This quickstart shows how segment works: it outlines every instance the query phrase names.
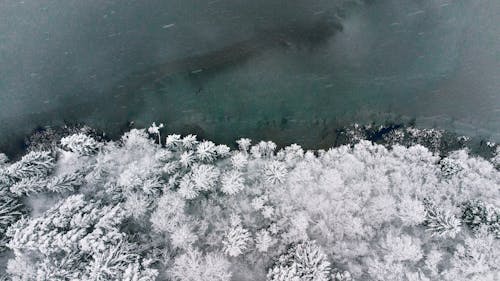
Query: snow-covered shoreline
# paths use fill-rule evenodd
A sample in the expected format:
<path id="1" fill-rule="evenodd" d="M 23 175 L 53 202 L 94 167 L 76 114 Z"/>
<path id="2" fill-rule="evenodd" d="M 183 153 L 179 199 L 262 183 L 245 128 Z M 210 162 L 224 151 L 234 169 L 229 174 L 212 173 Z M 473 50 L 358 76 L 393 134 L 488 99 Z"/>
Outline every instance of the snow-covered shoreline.
<path id="1" fill-rule="evenodd" d="M 46 152 L 33 150 L 13 164 L 3 157 L 0 166 L 0 185 L 2 192 L 2 237 L 4 254 L 12 255 L 7 263 L 6 274 L 13 280 L 355 280 L 496 280 L 499 275 L 498 259 L 500 251 L 500 180 L 498 148 L 491 144 L 497 155 L 490 159 L 471 155 L 463 148 L 441 155 L 417 143 L 404 146 L 397 143 L 410 140 L 405 134 L 416 134 L 422 143 L 436 138 L 425 138 L 438 132 L 413 131 L 407 128 L 393 132 L 389 148 L 363 139 L 365 130 L 350 130 L 350 143 L 326 150 L 305 150 L 296 144 L 278 149 L 274 142 L 262 141 L 252 145 L 250 139 L 239 139 L 237 150 L 189 135 L 162 136 L 162 127 L 156 125 L 147 130 L 133 129 L 117 141 L 99 141 L 81 132 L 65 136 Z"/>

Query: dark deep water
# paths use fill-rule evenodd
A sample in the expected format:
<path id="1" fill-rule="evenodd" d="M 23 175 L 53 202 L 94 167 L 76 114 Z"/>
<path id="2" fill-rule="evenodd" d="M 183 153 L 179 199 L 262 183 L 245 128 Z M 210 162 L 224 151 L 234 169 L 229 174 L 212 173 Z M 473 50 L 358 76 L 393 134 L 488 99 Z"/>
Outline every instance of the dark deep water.
<path id="1" fill-rule="evenodd" d="M 400 0 L 368 1 L 364 4 L 350 4 L 354 1 L 314 0 L 305 1 L 275 0 L 221 0 L 209 1 L 193 0 L 107 1 L 51 0 L 15 1 L 5 0 L 0 3 L 0 151 L 12 151 L 24 136 L 38 126 L 59 125 L 65 122 L 81 122 L 117 135 L 130 120 L 140 127 L 155 121 L 165 122 L 169 132 L 196 133 L 219 142 L 229 142 L 241 136 L 270 139 L 283 143 L 295 142 L 311 147 L 327 143 L 335 128 L 355 122 L 365 123 L 414 118 L 418 126 L 444 128 L 458 133 L 500 140 L 500 0 L 467 1 L 463 0 Z"/>

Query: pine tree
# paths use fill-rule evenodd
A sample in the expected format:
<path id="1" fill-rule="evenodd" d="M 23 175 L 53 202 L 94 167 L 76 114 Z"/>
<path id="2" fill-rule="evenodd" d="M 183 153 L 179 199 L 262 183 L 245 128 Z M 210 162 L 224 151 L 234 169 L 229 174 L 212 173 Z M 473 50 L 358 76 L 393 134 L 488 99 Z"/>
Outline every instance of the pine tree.
<path id="1" fill-rule="evenodd" d="M 257 159 L 264 158 L 271 158 L 274 156 L 274 152 L 276 148 L 277 147 L 275 143 L 271 141 L 261 141 L 256 145 L 252 146 L 250 150 L 250 154 L 255 158 Z"/>
<path id="2" fill-rule="evenodd" d="M 260 230 L 262 231 L 257 232 L 255 236 L 255 243 L 256 247 L 259 252 L 267 252 L 269 249 L 271 247 L 277 243 L 277 240 L 270 235 L 269 231 L 265 230 Z"/>
<path id="3" fill-rule="evenodd" d="M 242 170 L 247 166 L 248 162 L 248 157 L 246 153 L 240 152 L 234 153 L 230 160 L 233 167 L 237 170 Z"/>
<path id="4" fill-rule="evenodd" d="M 425 202 L 426 210 L 426 216 L 425 225 L 427 226 L 427 230 L 431 232 L 433 236 L 446 237 L 454 238 L 460 231 L 460 227 L 461 223 L 459 219 L 454 216 L 451 212 L 446 210 L 442 210 L 438 207 L 429 201 Z"/>
<path id="5" fill-rule="evenodd" d="M 216 253 L 209 253 L 204 257 L 201 252 L 193 248 L 189 248 L 182 254 L 176 257 L 173 265 L 169 272 L 174 280 L 179 281 L 230 281 L 232 275 L 229 270 L 230 264 L 224 257 Z"/>
<path id="6" fill-rule="evenodd" d="M 277 161 L 272 161 L 265 166 L 264 173 L 265 180 L 267 183 L 274 184 L 279 184 L 284 183 L 287 172 L 285 165 L 281 162 Z"/>
<path id="7" fill-rule="evenodd" d="M 11 225 L 21 217 L 23 213 L 21 212 L 22 204 L 15 198 L 13 198 L 5 194 L 0 197 L 0 251 L 4 251 L 6 244 L 8 240 L 5 235 L 5 234 L 9 226 Z"/>
<path id="8" fill-rule="evenodd" d="M 198 145 L 196 149 L 196 155 L 197 157 L 200 161 L 209 163 L 215 160 L 217 155 L 216 147 L 214 143 L 210 141 L 205 140 L 198 144 Z"/>
<path id="9" fill-rule="evenodd" d="M 174 232 L 177 227 L 185 222 L 185 213 L 184 211 L 186 204 L 185 200 L 177 193 L 171 192 L 167 192 L 161 196 L 157 202 L 157 207 L 152 214 L 150 218 L 153 230 L 156 232 L 162 233 L 165 232 L 170 233 Z"/>
<path id="10" fill-rule="evenodd" d="M 441 174 L 442 172 L 443 177 L 448 178 L 449 178 L 458 173 L 463 169 L 459 163 L 455 160 L 451 158 L 445 158 L 440 161 Z"/>
<path id="11" fill-rule="evenodd" d="M 223 192 L 228 195 L 233 195 L 244 189 L 244 179 L 241 172 L 235 171 L 231 171 L 224 173 L 222 176 L 221 182 L 222 186 L 221 188 L 222 192 Z"/>
<path id="12" fill-rule="evenodd" d="M 22 157 L 20 161 L 16 162 L 7 168 L 7 174 L 10 176 L 19 180 L 30 178 L 42 177 L 46 176 L 53 171 L 55 165 L 54 162 L 54 158 L 50 154 L 50 152 L 44 151 L 32 151 Z"/>
<path id="13" fill-rule="evenodd" d="M 192 166 L 195 162 L 196 158 L 193 151 L 184 151 L 179 157 L 179 163 L 185 168 Z"/>
<path id="14" fill-rule="evenodd" d="M 160 128 L 161 130 L 164 126 L 163 123 L 161 123 L 157 126 L 155 122 L 153 122 L 153 123 L 148 129 L 148 133 L 152 134 L 157 135 L 158 139 L 158 142 L 161 146 L 161 137 Z"/>
<path id="15" fill-rule="evenodd" d="M 32 177 L 30 178 L 26 178 L 13 184 L 10 188 L 10 191 L 15 194 L 19 196 L 24 195 L 30 195 L 42 192 L 46 190 L 47 182 L 45 179 L 41 179 L 36 177 Z"/>
<path id="16" fill-rule="evenodd" d="M 60 142 L 63 148 L 83 156 L 95 154 L 98 150 L 100 145 L 95 139 L 87 135 L 82 133 L 78 133 L 62 138 Z"/>
<path id="17" fill-rule="evenodd" d="M 176 134 L 171 134 L 173 135 L 168 135 L 166 139 L 165 147 L 170 150 L 174 151 L 181 150 L 182 148 L 182 140 L 180 135 Z"/>
<path id="18" fill-rule="evenodd" d="M 85 179 L 84 178 L 85 174 L 81 171 L 77 171 L 72 173 L 68 173 L 56 176 L 49 181 L 46 186 L 46 189 L 49 191 L 61 193 L 62 192 L 71 192 L 85 183 Z"/>
<path id="19" fill-rule="evenodd" d="M 197 145 L 198 144 L 197 137 L 198 136 L 190 134 L 181 139 L 182 145 L 185 151 L 186 150 L 190 150 L 194 149 Z"/>
<path id="20" fill-rule="evenodd" d="M 270 269 L 267 275 L 267 281 L 283 281 L 287 280 L 308 281 L 326 281 L 330 280 L 330 263 L 320 247 L 313 241 L 305 241 L 292 246 L 288 251 L 288 252 L 279 257 L 273 268 Z"/>
<path id="21" fill-rule="evenodd" d="M 242 138 L 236 141 L 236 142 L 238 145 L 240 151 L 245 153 L 248 152 L 249 149 L 251 145 L 251 140 L 247 138 Z"/>
<path id="22" fill-rule="evenodd" d="M 496 237 L 500 239 L 500 210 L 491 204 L 487 204 L 481 200 L 470 200 L 463 204 L 462 211 L 462 219 L 466 225 L 475 231 L 484 226 L 490 232 Z"/>
<path id="23" fill-rule="evenodd" d="M 242 254 L 248 247 L 251 240 L 251 236 L 247 229 L 243 228 L 239 219 L 233 218 L 231 224 L 229 228 L 226 232 L 224 236 L 223 244 L 224 248 L 224 252 L 228 255 L 232 257 L 236 257 Z"/>
<path id="24" fill-rule="evenodd" d="M 214 166 L 205 164 L 199 164 L 192 167 L 191 171 L 185 175 L 181 179 L 179 192 L 184 198 L 189 199 L 193 199 L 202 191 L 210 191 L 214 190 L 219 177 L 220 173 L 219 169 Z"/>
<path id="25" fill-rule="evenodd" d="M 172 245 L 176 248 L 182 248 L 186 249 L 190 247 L 193 243 L 195 243 L 198 239 L 197 235 L 192 231 L 190 226 L 188 224 L 184 223 L 179 226 L 180 227 L 175 228 L 170 237 Z"/>

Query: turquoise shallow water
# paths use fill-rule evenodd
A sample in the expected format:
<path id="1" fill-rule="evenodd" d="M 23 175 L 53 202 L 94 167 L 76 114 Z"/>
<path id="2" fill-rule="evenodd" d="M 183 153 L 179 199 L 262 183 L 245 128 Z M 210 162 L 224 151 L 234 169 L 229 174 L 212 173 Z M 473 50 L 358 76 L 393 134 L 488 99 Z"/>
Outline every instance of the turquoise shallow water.
<path id="1" fill-rule="evenodd" d="M 345 8 L 341 19 L 332 15 L 332 1 L 292 2 L 287 7 L 280 1 L 261 2 L 253 8 L 241 1 L 219 1 L 217 5 L 196 1 L 153 1 L 150 6 L 133 2 L 122 3 L 111 1 L 105 5 L 90 1 L 88 5 L 75 1 L 41 1 L 33 6 L 4 3 L 0 13 L 0 63 L 0 150 L 6 150 L 37 126 L 58 125 L 68 122 L 83 122 L 116 136 L 131 120 L 138 126 L 146 126 L 154 121 L 165 123 L 169 132 L 196 133 L 219 142 L 230 142 L 242 136 L 258 139 L 273 139 L 282 144 L 296 142 L 311 147 L 328 145 L 336 128 L 355 122 L 364 123 L 415 119 L 418 126 L 443 128 L 463 134 L 500 140 L 500 5 L 498 1 L 386 1 Z"/>

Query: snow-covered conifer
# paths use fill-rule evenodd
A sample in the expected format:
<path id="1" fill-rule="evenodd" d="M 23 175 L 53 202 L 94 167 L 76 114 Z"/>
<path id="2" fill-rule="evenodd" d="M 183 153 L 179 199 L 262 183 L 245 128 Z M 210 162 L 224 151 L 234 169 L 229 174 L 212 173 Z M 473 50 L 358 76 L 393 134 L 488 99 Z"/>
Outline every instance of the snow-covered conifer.
<path id="1" fill-rule="evenodd" d="M 196 149 L 196 155 L 199 160 L 203 162 L 211 162 L 215 160 L 217 155 L 216 147 L 214 143 L 206 140 L 199 143 Z"/>
<path id="2" fill-rule="evenodd" d="M 82 133 L 78 133 L 62 138 L 60 142 L 62 147 L 65 149 L 80 155 L 91 155 L 97 152 L 99 148 L 100 144 L 94 138 Z"/>
<path id="3" fill-rule="evenodd" d="M 420 201 L 412 198 L 406 195 L 401 199 L 398 208 L 399 219 L 400 218 L 404 225 L 410 226 L 417 225 L 421 223 L 425 220 L 426 216 L 426 212 L 424 204 Z"/>
<path id="4" fill-rule="evenodd" d="M 180 182 L 178 192 L 183 198 L 188 199 L 193 199 L 198 196 L 199 192 L 206 191 L 212 191 L 214 190 L 220 174 L 220 170 L 214 166 L 206 164 L 198 164 L 193 166 L 190 172 L 184 175 Z"/>
<path id="5" fill-rule="evenodd" d="M 158 126 L 154 121 L 151 126 L 148 128 L 148 132 L 149 134 L 153 134 L 157 136 L 158 137 L 158 141 L 161 146 L 161 137 L 160 128 L 161 130 L 164 126 L 163 123 L 160 123 Z"/>
<path id="6" fill-rule="evenodd" d="M 175 228 L 170 237 L 172 245 L 177 248 L 187 249 L 188 248 L 194 243 L 198 240 L 198 238 L 196 234 L 192 231 L 190 226 L 187 224 L 183 224 L 176 228 Z"/>
<path id="7" fill-rule="evenodd" d="M 230 281 L 232 275 L 229 270 L 230 264 L 224 257 L 216 253 L 210 253 L 205 256 L 203 256 L 201 252 L 195 249 L 191 248 L 186 250 L 186 252 L 176 257 L 173 265 L 169 272 L 174 280 L 179 281 L 198 281 L 202 280 L 207 281 Z"/>
<path id="8" fill-rule="evenodd" d="M 224 158 L 230 155 L 230 150 L 231 150 L 229 146 L 222 144 L 218 145 L 217 145 L 215 149 L 218 157 L 223 158 Z"/>
<path id="9" fill-rule="evenodd" d="M 449 210 L 442 210 L 437 206 L 430 202 L 426 202 L 426 218 L 425 222 L 428 231 L 430 231 L 433 235 L 443 237 L 448 237 L 453 238 L 460 232 L 461 228 L 461 224 L 460 220 L 453 215 Z"/>
<path id="10" fill-rule="evenodd" d="M 176 134 L 171 134 L 166 137 L 166 140 L 165 147 L 170 150 L 179 150 L 182 146 L 182 140 L 180 135 Z"/>
<path id="11" fill-rule="evenodd" d="M 155 144 L 145 130 L 131 130 L 118 142 L 99 143 L 99 149 L 82 157 L 79 153 L 57 150 L 57 160 L 51 153 L 32 152 L 13 164 L 3 161 L 0 165 L 0 242 L 12 251 L 6 269 L 11 280 L 124 280 L 128 281 L 177 280 L 229 281 L 234 270 L 232 279 L 266 280 L 287 281 L 346 281 L 350 280 L 427 281 L 497 280 L 500 248 L 498 236 L 498 191 L 499 173 L 492 163 L 463 150 L 449 153 L 445 159 L 421 145 L 409 147 L 395 144 L 390 148 L 360 139 L 357 145 L 345 145 L 325 150 L 304 152 L 297 144 L 286 147 L 275 153 L 276 144 L 263 141 L 250 148 L 250 140 L 239 141 L 240 150 L 231 152 L 227 146 L 206 141 L 199 143 L 194 136 L 169 135 L 165 148 Z M 434 235 L 455 238 L 443 240 L 424 235 L 426 229 Z M 341 269 L 329 270 L 330 260 Z M 276 251 L 284 253 L 275 260 Z"/>
<path id="12" fill-rule="evenodd" d="M 155 159 L 163 163 L 169 163 L 174 157 L 174 153 L 171 151 L 164 149 L 160 149 L 162 150 L 158 150 L 155 155 Z"/>
<path id="13" fill-rule="evenodd" d="M 19 196 L 24 195 L 30 195 L 38 193 L 44 191 L 47 185 L 46 181 L 42 179 L 36 178 L 30 177 L 32 178 L 26 178 L 11 185 L 10 190 L 13 193 Z"/>
<path id="14" fill-rule="evenodd" d="M 223 174 L 221 180 L 221 186 L 222 184 L 221 190 L 226 194 L 231 195 L 235 194 L 244 189 L 244 179 L 242 173 L 238 171 L 228 171 Z"/>
<path id="15" fill-rule="evenodd" d="M 237 145 L 238 143 L 239 150 L 246 153 L 249 149 L 251 145 L 251 140 L 247 138 L 242 138 L 236 141 Z"/>
<path id="16" fill-rule="evenodd" d="M 4 194 L 0 198 L 0 251 L 4 250 L 7 240 L 5 234 L 9 226 L 11 225 L 20 218 L 22 214 L 21 209 L 22 206 L 18 200 Z"/>
<path id="17" fill-rule="evenodd" d="M 204 164 L 200 164 L 202 165 L 197 165 L 193 167 L 190 173 L 190 178 L 193 183 L 196 189 L 202 191 L 206 191 L 213 190 L 218 180 L 220 174 L 220 170 L 215 166 Z"/>
<path id="18" fill-rule="evenodd" d="M 485 203 L 481 200 L 468 200 L 463 206 L 462 221 L 472 229 L 476 231 L 480 228 L 484 227 L 495 236 L 500 239 L 500 209 L 494 207 L 494 205 Z"/>
<path id="19" fill-rule="evenodd" d="M 463 244 L 461 243 L 457 245 L 452 257 L 449 261 L 450 267 L 444 271 L 440 277 L 441 280 L 451 281 L 458 280 L 462 281 L 473 280 L 497 280 L 500 274 L 500 258 L 498 254 L 500 251 L 500 244 L 496 238 L 487 231 L 487 229 L 483 228 L 475 233 L 473 237 L 466 238 Z"/>
<path id="20" fill-rule="evenodd" d="M 440 161 L 440 164 L 441 172 L 444 178 L 449 178 L 458 173 L 463 169 L 461 165 L 455 160 L 451 158 L 445 158 Z"/>
<path id="21" fill-rule="evenodd" d="M 93 254 L 92 258 L 87 265 L 85 269 L 85 273 L 82 279 L 85 280 L 115 280 L 148 281 L 154 281 L 158 275 L 158 271 L 150 267 L 150 262 L 146 260 L 140 261 L 140 257 L 134 253 L 133 247 L 125 242 L 118 243 Z"/>
<path id="22" fill-rule="evenodd" d="M 384 260 L 388 263 L 407 261 L 414 263 L 417 263 L 423 257 L 423 253 L 421 247 L 421 241 L 417 238 L 412 237 L 407 235 L 398 235 L 394 233 L 390 232 L 385 236 L 382 242 L 381 246 L 384 250 Z"/>
<path id="23" fill-rule="evenodd" d="M 168 175 L 172 175 L 176 173 L 179 169 L 181 164 L 179 163 L 181 162 L 173 161 L 171 162 L 165 163 L 161 170 L 162 172 Z"/>
<path id="24" fill-rule="evenodd" d="M 265 180 L 267 183 L 274 184 L 279 184 L 284 183 L 286 175 L 287 175 L 287 170 L 285 166 L 282 162 L 276 161 L 272 161 L 265 166 L 264 173 Z"/>
<path id="25" fill-rule="evenodd" d="M 198 136 L 190 134 L 182 138 L 182 145 L 185 151 L 186 150 L 193 150 L 196 146 L 198 144 L 197 137 Z"/>
<path id="26" fill-rule="evenodd" d="M 326 281 L 330 280 L 330 263 L 320 247 L 314 241 L 305 241 L 292 246 L 288 251 L 288 252 L 280 256 L 273 267 L 269 271 L 267 275 L 267 281 L 281 281 L 285 280 L 302 281 Z"/>
<path id="27" fill-rule="evenodd" d="M 126 199 L 123 205 L 123 207 L 127 214 L 132 217 L 136 219 L 140 219 L 141 218 L 147 213 L 150 206 L 153 200 L 147 196 L 140 193 L 131 193 L 127 194 Z"/>
<path id="28" fill-rule="evenodd" d="M 258 159 L 261 158 L 269 158 L 273 156 L 276 148 L 277 147 L 275 143 L 271 141 L 260 141 L 259 143 L 251 147 L 250 152 L 250 153 L 253 157 Z"/>
<path id="29" fill-rule="evenodd" d="M 67 173 L 60 175 L 54 177 L 47 183 L 46 188 L 48 191 L 61 193 L 62 192 L 72 192 L 78 187 L 85 183 L 84 175 L 81 171 L 77 171 L 73 173 Z"/>
<path id="30" fill-rule="evenodd" d="M 42 177 L 47 175 L 53 171 L 54 167 L 54 159 L 48 151 L 32 151 L 22 157 L 22 159 L 16 162 L 7 168 L 7 173 L 11 176 L 20 180 L 29 178 L 38 177 Z"/>
<path id="31" fill-rule="evenodd" d="M 213 281 L 230 281 L 232 274 L 230 270 L 231 263 L 221 254 L 217 253 L 208 253 L 205 258 L 203 278 L 202 280 Z"/>
<path id="32" fill-rule="evenodd" d="M 203 272 L 203 267 L 204 260 L 201 252 L 193 248 L 189 248 L 186 252 L 176 257 L 173 265 L 170 272 L 174 280 L 181 281 L 190 281 L 203 280 L 201 279 Z"/>
<path id="33" fill-rule="evenodd" d="M 142 150 L 148 148 L 153 142 L 153 141 L 149 139 L 147 133 L 143 130 L 135 129 L 133 129 L 123 135 L 121 139 L 121 141 L 126 148 Z"/>
<path id="34" fill-rule="evenodd" d="M 251 236 L 248 230 L 244 228 L 238 220 L 233 219 L 230 227 L 225 233 L 223 241 L 224 251 L 227 255 L 232 257 L 236 257 L 244 253 L 244 252 L 248 247 L 251 240 Z"/>
<path id="35" fill-rule="evenodd" d="M 257 232 L 255 236 L 255 243 L 256 247 L 259 252 L 266 252 L 270 249 L 269 248 L 276 244 L 277 240 L 270 235 L 269 231 L 268 231 L 264 229 Z"/>
<path id="36" fill-rule="evenodd" d="M 304 151 L 300 145 L 294 144 L 292 144 L 284 148 L 283 153 L 284 153 L 283 157 L 283 161 L 284 161 L 288 164 L 286 165 L 291 165 L 295 164 L 299 160 L 303 159 L 304 155 Z"/>
<path id="37" fill-rule="evenodd" d="M 160 232 L 173 232 L 179 225 L 183 223 L 185 219 L 184 210 L 186 204 L 179 194 L 172 192 L 166 192 L 163 196 L 159 198 L 156 209 L 151 216 L 150 220 L 152 224 L 153 230 Z"/>
<path id="38" fill-rule="evenodd" d="M 233 167 L 237 170 L 241 170 L 245 168 L 246 167 L 248 163 L 248 159 L 247 154 L 240 152 L 236 152 L 231 158 L 231 163 Z"/>
<path id="39" fill-rule="evenodd" d="M 185 174 L 180 181 L 179 186 L 179 190 L 178 188 L 177 193 L 183 198 L 189 200 L 191 200 L 195 198 L 199 195 L 199 191 L 195 185 L 195 184 L 191 179 L 189 174 Z"/>
<path id="40" fill-rule="evenodd" d="M 189 167 L 195 162 L 196 158 L 193 151 L 184 151 L 179 157 L 179 163 L 185 168 Z"/>
<path id="41" fill-rule="evenodd" d="M 264 206 L 264 205 L 267 201 L 268 200 L 267 196 L 259 196 L 252 199 L 252 200 L 251 204 L 253 208 L 257 211 L 261 210 Z"/>

